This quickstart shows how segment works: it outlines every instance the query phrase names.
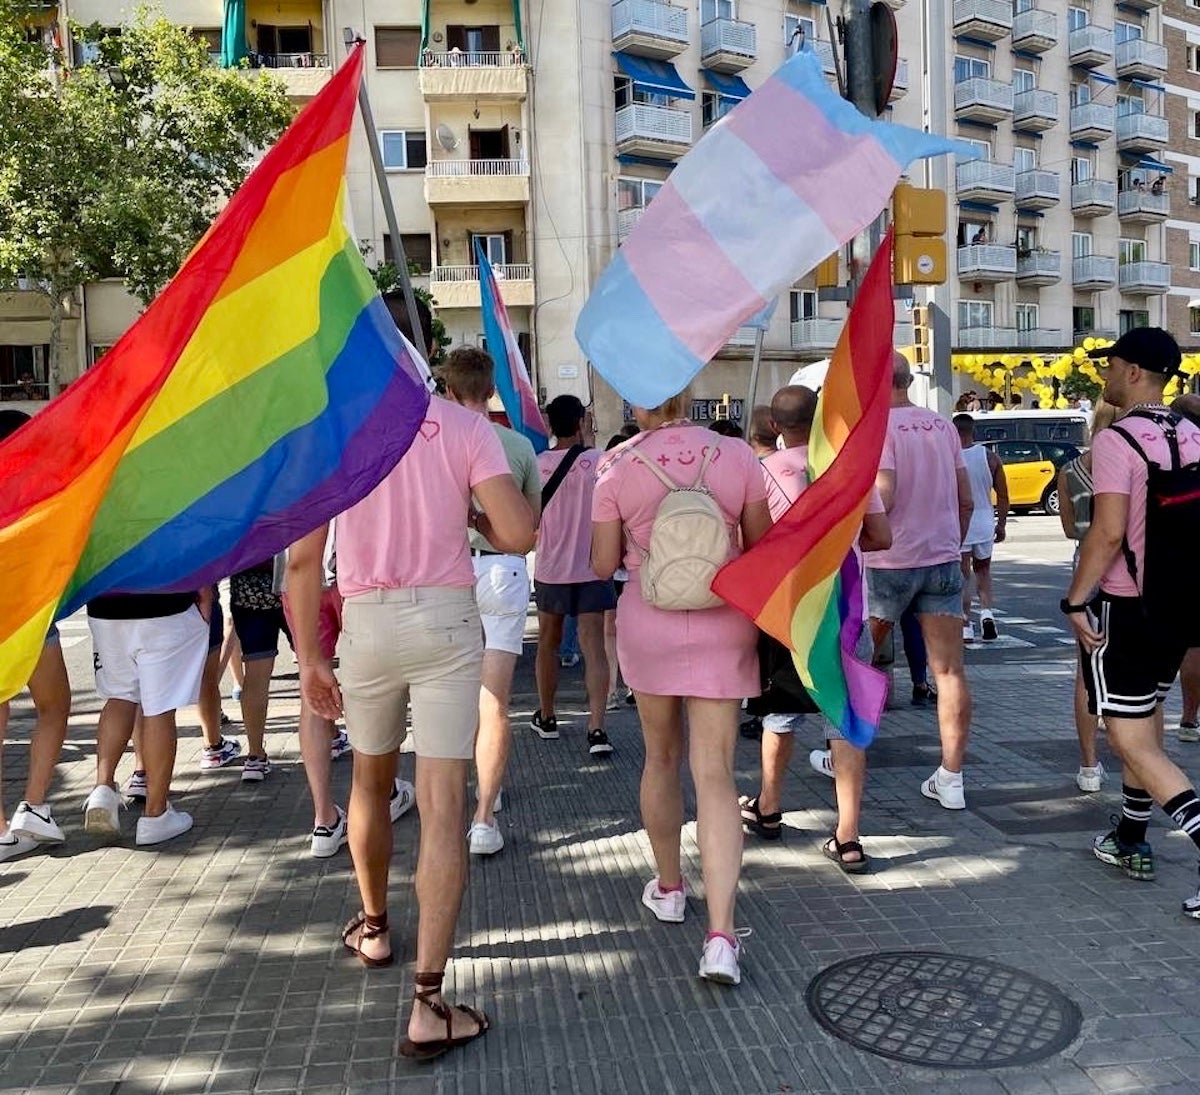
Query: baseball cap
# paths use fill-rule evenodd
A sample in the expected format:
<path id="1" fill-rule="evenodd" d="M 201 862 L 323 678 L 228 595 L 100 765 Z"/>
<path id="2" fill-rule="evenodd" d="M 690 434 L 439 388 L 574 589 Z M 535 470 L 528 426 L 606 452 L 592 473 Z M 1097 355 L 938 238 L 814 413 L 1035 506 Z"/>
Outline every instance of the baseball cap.
<path id="1" fill-rule="evenodd" d="M 1172 335 L 1161 327 L 1134 327 L 1122 335 L 1112 345 L 1091 351 L 1089 356 L 1093 358 L 1118 357 L 1143 369 L 1169 376 L 1179 371 L 1182 358 L 1180 348 Z"/>

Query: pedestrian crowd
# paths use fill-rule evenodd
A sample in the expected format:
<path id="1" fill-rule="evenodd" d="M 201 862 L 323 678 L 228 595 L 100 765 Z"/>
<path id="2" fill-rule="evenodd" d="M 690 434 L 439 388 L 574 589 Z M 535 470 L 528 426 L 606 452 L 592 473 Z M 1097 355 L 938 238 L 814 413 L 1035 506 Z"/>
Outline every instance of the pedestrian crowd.
<path id="1" fill-rule="evenodd" d="M 633 408 L 633 423 L 598 449 L 589 408 L 575 396 L 558 396 L 544 409 L 553 445 L 539 456 L 525 437 L 489 419 L 494 364 L 482 349 L 458 347 L 440 370 L 446 398 L 434 397 L 409 451 L 371 494 L 279 555 L 229 576 L 230 637 L 216 587 L 181 593 L 104 594 L 87 604 L 99 697 L 95 786 L 83 806 L 85 831 L 118 840 L 125 801 L 143 803 L 133 839 L 153 848 L 188 832 L 193 819 L 170 804 L 178 709 L 197 705 L 204 738 L 199 767 L 215 771 L 241 758 L 241 780 L 261 783 L 273 771 L 265 742 L 271 677 L 282 637 L 292 644 L 300 671 L 299 743 L 313 806 L 312 856 L 329 858 L 348 843 L 362 908 L 340 933 L 345 950 L 371 969 L 395 961 L 388 914 L 393 822 L 415 806 L 421 820 L 415 884 L 418 909 L 413 1005 L 401 1054 L 432 1059 L 485 1033 L 487 1014 L 441 995 L 471 857 L 497 855 L 505 846 L 498 822 L 513 735 L 509 707 L 532 595 L 537 618 L 535 735 L 553 741 L 564 733 L 557 704 L 560 670 L 582 660 L 587 713 L 579 748 L 593 759 L 612 756 L 606 713 L 634 703 L 645 743 L 639 806 L 655 868 L 640 901 L 657 921 L 683 923 L 691 908 L 681 854 L 684 757 L 694 786 L 706 922 L 698 976 L 736 986 L 743 956 L 737 902 L 744 838 L 781 839 L 784 784 L 797 733 L 812 734 L 809 764 L 835 784 L 836 822 L 821 852 L 848 875 L 871 870 L 861 824 L 869 755 L 818 715 L 787 650 L 709 590 L 719 567 L 754 547 L 810 485 L 808 447 L 819 400 L 808 388 L 788 384 L 750 415 L 747 441 L 726 422 L 694 424 L 686 390 L 654 408 Z M 1080 745 L 1079 790 L 1099 791 L 1106 774 L 1096 752 L 1100 728 L 1121 765 L 1122 811 L 1112 830 L 1094 838 L 1093 854 L 1139 881 L 1155 877 L 1147 824 L 1156 803 L 1200 847 L 1200 797 L 1164 750 L 1163 699 L 1182 669 L 1185 702 L 1180 740 L 1200 740 L 1200 595 L 1189 578 L 1192 546 L 1200 529 L 1200 396 L 1163 403 L 1164 386 L 1180 365 L 1179 347 L 1165 330 L 1141 327 L 1104 350 L 1105 402 L 1094 411 L 1092 447 L 1060 472 L 1063 529 L 1078 545 L 1070 584 L 1060 605 L 1079 643 L 1075 715 Z M 887 662 L 898 628 L 912 676 L 912 703 L 936 706 L 941 762 L 914 790 L 951 812 L 966 809 L 964 769 L 972 715 L 963 644 L 976 638 L 972 609 L 978 599 L 980 641 L 998 639 L 990 559 L 1007 532 L 1008 501 L 1003 465 L 976 437 L 969 412 L 950 419 L 912 403 L 909 362 L 893 355 L 891 405 L 876 481 L 853 547 L 866 579 L 862 659 Z M 36 712 L 24 797 L 7 820 L 0 803 L 0 861 L 25 855 L 65 840 L 48 800 L 72 702 L 58 631 L 52 628 L 28 687 Z M 739 798 L 733 770 L 738 732 L 761 735 L 758 787 Z M 246 750 L 228 732 L 220 685 L 228 664 L 236 670 Z M 331 794 L 331 763 L 353 753 L 351 793 L 343 806 Z M 411 738 L 416 783 L 398 778 L 398 754 Z M 132 741 L 135 772 L 120 788 L 115 773 Z M 410 336 L 402 297 L 384 297 L 398 326 Z M 0 437 L 12 432 L 23 416 L 0 411 Z M 420 339 L 432 343 L 431 317 L 422 304 Z M 1200 920 L 1200 894 L 1185 899 L 1183 912 Z"/>

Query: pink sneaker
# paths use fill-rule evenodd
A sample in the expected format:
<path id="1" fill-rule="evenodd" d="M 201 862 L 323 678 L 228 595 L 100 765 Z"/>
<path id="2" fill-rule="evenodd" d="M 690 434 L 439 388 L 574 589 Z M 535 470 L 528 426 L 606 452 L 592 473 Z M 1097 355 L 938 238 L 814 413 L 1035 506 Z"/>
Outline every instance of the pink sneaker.
<path id="1" fill-rule="evenodd" d="M 686 883 L 682 889 L 665 893 L 659 889 L 657 876 L 645 885 L 642 897 L 642 904 L 653 912 L 659 921 L 670 923 L 682 923 L 685 917 L 686 905 Z"/>

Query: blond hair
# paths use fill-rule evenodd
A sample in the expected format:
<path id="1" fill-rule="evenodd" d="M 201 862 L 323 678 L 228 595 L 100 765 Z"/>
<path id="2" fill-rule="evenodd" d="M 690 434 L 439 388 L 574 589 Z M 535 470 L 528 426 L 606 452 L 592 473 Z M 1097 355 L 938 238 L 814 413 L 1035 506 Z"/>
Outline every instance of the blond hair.
<path id="1" fill-rule="evenodd" d="M 1100 398 L 1094 406 L 1090 432 L 1092 439 L 1102 430 L 1112 425 L 1117 416 L 1117 408 L 1112 404 Z"/>
<path id="2" fill-rule="evenodd" d="M 655 408 L 643 408 L 647 413 L 661 418 L 665 421 L 683 418 L 690 418 L 692 399 L 692 391 L 690 385 Z"/>

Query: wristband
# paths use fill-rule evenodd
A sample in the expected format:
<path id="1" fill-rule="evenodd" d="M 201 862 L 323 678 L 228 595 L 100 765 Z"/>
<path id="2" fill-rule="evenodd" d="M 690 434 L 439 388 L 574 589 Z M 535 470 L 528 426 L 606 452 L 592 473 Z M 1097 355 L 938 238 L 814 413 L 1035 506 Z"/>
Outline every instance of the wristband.
<path id="1" fill-rule="evenodd" d="M 1065 614 L 1069 615 L 1076 614 L 1082 614 L 1088 611 L 1089 607 L 1087 603 L 1078 605 L 1070 603 L 1069 599 L 1064 597 L 1060 601 L 1060 611 Z"/>

